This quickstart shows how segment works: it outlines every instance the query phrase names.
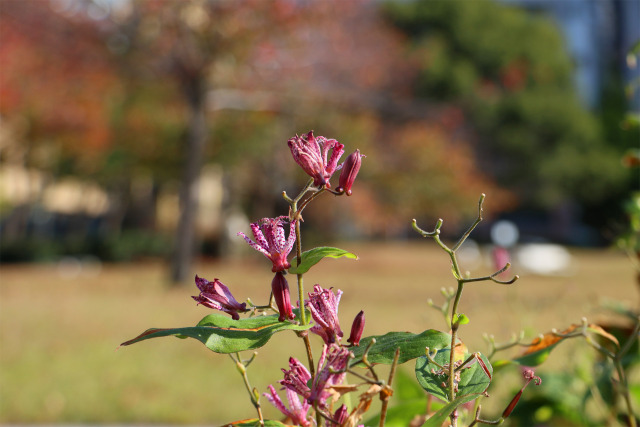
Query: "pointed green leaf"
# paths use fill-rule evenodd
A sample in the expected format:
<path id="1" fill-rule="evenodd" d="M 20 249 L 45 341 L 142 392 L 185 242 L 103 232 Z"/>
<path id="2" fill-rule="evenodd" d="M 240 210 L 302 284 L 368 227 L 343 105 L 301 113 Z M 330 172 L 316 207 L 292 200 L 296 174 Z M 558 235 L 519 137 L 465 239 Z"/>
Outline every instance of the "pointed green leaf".
<path id="1" fill-rule="evenodd" d="M 291 262 L 292 267 L 287 271 L 291 274 L 305 274 L 312 266 L 316 264 L 325 257 L 336 258 L 344 257 L 357 260 L 358 258 L 356 255 L 345 250 L 333 247 L 317 247 L 302 253 L 300 265 L 297 265 L 297 258 L 294 258 Z"/>
<path id="2" fill-rule="evenodd" d="M 483 394 L 472 394 L 470 395 L 461 395 L 457 397 L 453 401 L 448 403 L 429 418 L 423 426 L 424 427 L 440 427 L 444 424 L 451 413 L 458 407 L 463 404 L 474 400 Z"/>
<path id="3" fill-rule="evenodd" d="M 448 391 L 448 370 L 443 371 L 440 367 L 430 362 L 426 355 L 417 359 L 415 369 L 417 379 L 420 385 L 429 393 L 440 399 L 447 401 L 450 399 Z M 462 395 L 477 394 L 481 394 L 489 387 L 493 373 L 493 369 L 489 361 L 484 355 L 480 354 L 480 357 L 488 371 L 489 375 L 485 371 L 481 363 L 475 361 L 466 364 L 466 367 L 462 368 L 460 372 L 460 380 L 458 383 L 458 394 Z M 449 364 L 450 358 L 450 349 L 439 350 L 433 359 L 440 365 L 444 366 Z M 466 361 L 470 354 L 465 354 L 463 360 Z"/>
<path id="4" fill-rule="evenodd" d="M 205 317 L 194 327 L 173 328 L 165 329 L 149 329 L 138 336 L 120 345 L 125 346 L 149 339 L 170 336 L 176 336 L 180 338 L 195 338 L 211 350 L 217 353 L 232 353 L 259 348 L 267 343 L 273 334 L 286 330 L 292 330 L 299 331 L 309 329 L 311 325 L 302 326 L 286 321 L 282 322 L 278 321 L 278 315 L 260 316 L 237 320 L 232 319 L 221 314 L 214 313 Z"/>
<path id="5" fill-rule="evenodd" d="M 353 347 L 351 350 L 355 356 L 352 362 L 351 366 L 361 363 L 364 352 L 373 338 L 377 341 L 370 349 L 367 357 L 369 362 L 373 363 L 388 364 L 393 363 L 396 348 L 400 348 L 400 353 L 398 363 L 400 364 L 424 355 L 426 346 L 432 349 L 448 347 L 451 343 L 451 335 L 436 330 L 430 329 L 419 334 L 415 334 L 407 332 L 390 332 L 384 335 L 378 336 L 372 336 L 361 339 L 359 347 Z"/>
<path id="6" fill-rule="evenodd" d="M 461 313 L 457 313 L 454 320 L 454 323 L 456 323 L 460 325 L 468 324 L 470 321 L 470 320 L 465 314 Z"/>

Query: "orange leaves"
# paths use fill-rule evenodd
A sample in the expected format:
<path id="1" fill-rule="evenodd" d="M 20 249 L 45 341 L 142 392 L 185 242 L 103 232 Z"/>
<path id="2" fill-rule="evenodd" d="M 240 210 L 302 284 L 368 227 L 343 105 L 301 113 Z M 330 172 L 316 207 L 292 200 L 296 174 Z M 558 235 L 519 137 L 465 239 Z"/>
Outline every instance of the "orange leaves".
<path id="1" fill-rule="evenodd" d="M 598 344 L 593 341 L 593 335 L 604 338 L 607 343 L 605 346 L 613 345 L 619 348 L 619 342 L 615 337 L 596 324 L 589 324 L 585 321 L 582 325 L 573 324 L 564 330 L 559 332 L 554 330 L 550 331 L 535 339 L 526 348 L 519 357 L 515 358 L 513 361 L 521 365 L 528 366 L 537 366 L 545 361 L 555 346 L 566 339 L 578 337 L 585 337 L 590 344 L 597 346 Z"/>

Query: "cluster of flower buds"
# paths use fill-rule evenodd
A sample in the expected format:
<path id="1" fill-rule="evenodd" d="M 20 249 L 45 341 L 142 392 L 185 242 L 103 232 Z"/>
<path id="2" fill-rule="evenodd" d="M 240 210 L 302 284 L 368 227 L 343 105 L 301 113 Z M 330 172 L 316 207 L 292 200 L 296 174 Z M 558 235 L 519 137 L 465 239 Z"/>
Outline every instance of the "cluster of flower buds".
<path id="1" fill-rule="evenodd" d="M 306 367 L 295 358 L 291 357 L 289 361 L 289 370 L 283 369 L 284 379 L 279 382 L 287 392 L 291 409 L 284 408 L 284 406 L 272 387 L 270 387 L 271 394 L 264 394 L 282 413 L 293 418 L 292 413 L 299 419 L 307 416 L 308 407 L 304 404 L 315 405 L 322 409 L 327 409 L 327 402 L 331 395 L 329 388 L 342 383 L 346 375 L 346 371 L 349 361 L 353 355 L 348 349 L 335 344 L 328 345 L 324 344 L 318 365 L 318 371 L 313 379 Z M 335 414 L 336 419 L 346 418 L 346 408 L 337 410 Z M 289 392 L 293 392 L 302 398 L 302 405 L 297 398 L 290 397 Z"/>
<path id="2" fill-rule="evenodd" d="M 338 162 L 344 151 L 344 145 L 333 139 L 328 139 L 322 136 L 315 137 L 312 130 L 308 134 L 291 138 L 288 142 L 294 160 L 313 180 L 313 185 L 320 188 L 331 188 L 330 179 L 336 170 L 341 169 L 339 180 L 339 186 L 333 194 L 345 194 L 349 196 L 352 194 L 352 187 L 361 166 L 363 156 L 358 149 L 348 156 L 346 160 L 342 165 L 338 166 Z M 329 150 L 331 150 L 331 155 L 329 158 Z"/>

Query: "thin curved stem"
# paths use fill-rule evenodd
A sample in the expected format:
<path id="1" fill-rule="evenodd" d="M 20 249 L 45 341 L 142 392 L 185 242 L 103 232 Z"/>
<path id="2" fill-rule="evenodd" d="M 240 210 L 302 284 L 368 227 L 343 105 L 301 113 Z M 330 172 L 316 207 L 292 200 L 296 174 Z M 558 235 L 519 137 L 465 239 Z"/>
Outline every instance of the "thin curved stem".
<path id="1" fill-rule="evenodd" d="M 264 426 L 264 420 L 259 399 L 259 394 L 255 393 L 254 390 L 251 386 L 249 380 L 246 370 L 247 365 L 254 359 L 255 355 L 253 356 L 247 364 L 243 363 L 239 354 L 240 353 L 236 353 L 236 357 L 229 353 L 230 358 L 235 362 L 237 370 L 241 375 L 243 379 L 244 384 L 250 397 L 251 402 L 256 410 L 258 415 L 259 421 L 261 426 Z"/>
<path id="2" fill-rule="evenodd" d="M 482 220 L 483 218 L 483 207 L 482 207 L 486 194 L 482 193 L 478 203 L 478 213 L 477 217 L 475 221 L 467 230 L 461 237 L 457 243 L 453 246 L 452 250 L 455 251 L 464 243 L 471 233 Z"/>
<path id="3" fill-rule="evenodd" d="M 384 395 L 381 395 L 382 403 L 379 426 L 384 427 L 387 411 L 389 401 L 391 394 L 383 391 Z M 394 359 L 391 368 L 387 384 L 390 388 L 394 378 L 400 352 L 400 348 L 397 348 L 394 355 Z"/>

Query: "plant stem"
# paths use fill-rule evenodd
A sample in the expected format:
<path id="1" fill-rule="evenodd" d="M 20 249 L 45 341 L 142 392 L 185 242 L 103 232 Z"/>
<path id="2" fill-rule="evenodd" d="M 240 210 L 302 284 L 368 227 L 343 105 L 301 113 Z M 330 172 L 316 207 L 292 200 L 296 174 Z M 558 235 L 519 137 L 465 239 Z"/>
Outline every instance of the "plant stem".
<path id="1" fill-rule="evenodd" d="M 462 293 L 464 285 L 463 281 L 459 279 L 456 293 L 452 307 L 450 323 L 451 327 L 451 338 L 450 355 L 448 379 L 448 384 L 450 401 L 454 401 L 455 397 L 455 348 L 459 323 L 455 321 L 456 316 L 459 303 Z M 451 416 L 451 420 L 452 426 L 455 426 L 457 422 L 457 417 L 454 418 L 455 410 Z M 452 259 L 456 259 L 452 251 Z M 455 268 L 458 266 L 454 263 Z"/>
<path id="2" fill-rule="evenodd" d="M 384 427 L 388 405 L 391 394 L 385 393 L 382 399 L 382 404 L 380 416 L 380 421 L 379 426 Z M 397 348 L 395 353 L 393 362 L 391 368 L 387 384 L 390 388 L 394 378 L 400 352 L 400 348 Z"/>
<path id="3" fill-rule="evenodd" d="M 300 316 L 301 325 L 307 325 L 309 321 L 306 316 L 306 311 L 304 305 L 304 297 L 303 274 L 297 274 L 297 280 L 299 300 Z M 310 373 L 313 378 L 315 375 L 315 369 L 312 351 L 308 333 L 304 333 L 303 338 L 308 359 Z M 295 228 L 296 238 L 296 252 L 297 266 L 299 266 L 301 262 L 302 247 L 301 240 L 300 220 L 296 218 Z M 291 208 L 297 217 L 298 213 L 297 208 L 297 204 L 301 196 L 299 196 L 291 203 Z"/>
<path id="4" fill-rule="evenodd" d="M 256 397 L 252 387 L 251 386 L 246 371 L 246 366 L 241 360 L 240 356 L 237 352 L 235 359 L 230 353 L 229 355 L 236 364 L 237 370 L 241 375 L 246 388 L 249 394 L 250 399 L 258 414 L 259 421 L 261 426 L 264 426 L 264 420 L 261 409 L 261 406 L 258 399 Z"/>
<path id="5" fill-rule="evenodd" d="M 614 362 L 618 375 L 621 389 L 621 393 L 623 396 L 627 410 L 628 418 L 630 427 L 637 427 L 636 419 L 634 414 L 631 400 L 625 373 L 621 363 L 620 358 L 614 357 Z"/>

